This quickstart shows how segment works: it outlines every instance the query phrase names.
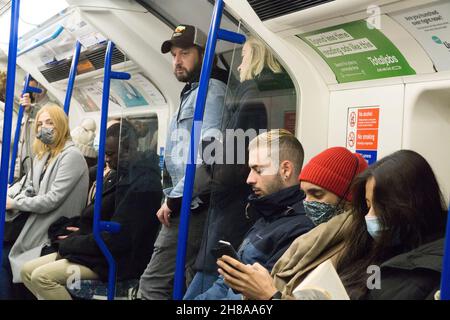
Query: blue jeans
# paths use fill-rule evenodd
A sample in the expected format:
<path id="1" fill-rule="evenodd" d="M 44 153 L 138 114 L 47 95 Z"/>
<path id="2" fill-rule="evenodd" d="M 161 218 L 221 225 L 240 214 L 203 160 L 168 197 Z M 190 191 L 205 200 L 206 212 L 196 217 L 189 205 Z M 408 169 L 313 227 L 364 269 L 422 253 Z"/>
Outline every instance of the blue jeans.
<path id="1" fill-rule="evenodd" d="M 197 272 L 194 277 L 187 290 L 184 297 L 183 296 L 183 300 L 192 300 L 199 295 L 203 293 L 213 286 L 213 285 L 218 278 L 218 274 L 214 273 L 211 273 Z"/>
<path id="2" fill-rule="evenodd" d="M 242 300 L 242 295 L 236 293 L 224 283 L 224 278 L 221 276 L 219 276 L 212 286 L 207 290 L 194 298 L 194 300 Z"/>
<path id="3" fill-rule="evenodd" d="M 10 264 L 8 256 L 13 244 L 5 243 L 3 241 L 2 262 L 0 272 L 0 300 L 9 300 L 13 299 L 13 292 L 12 273 Z"/>
<path id="4" fill-rule="evenodd" d="M 177 250 L 178 234 L 178 229 L 180 220 L 180 216 L 178 215 L 170 219 L 171 225 L 169 229 L 163 225 L 155 242 L 153 255 L 146 269 L 140 278 L 139 290 L 144 300 L 168 300 L 172 299 Z M 189 284 L 194 275 L 193 266 L 201 243 L 204 224 L 207 212 L 203 211 L 191 215 L 190 220 L 186 256 L 186 264 L 185 273 L 186 283 Z"/>

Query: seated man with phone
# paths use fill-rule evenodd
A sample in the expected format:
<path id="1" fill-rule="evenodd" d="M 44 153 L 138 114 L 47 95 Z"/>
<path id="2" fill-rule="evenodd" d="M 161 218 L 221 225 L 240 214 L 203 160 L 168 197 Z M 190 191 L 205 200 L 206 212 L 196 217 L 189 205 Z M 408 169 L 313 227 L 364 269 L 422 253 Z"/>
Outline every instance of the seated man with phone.
<path id="1" fill-rule="evenodd" d="M 304 155 L 301 143 L 288 131 L 281 129 L 277 129 L 259 135 L 249 143 L 249 166 L 251 170 L 246 182 L 252 187 L 253 192 L 248 199 L 247 214 L 256 215 L 260 217 L 246 235 L 237 253 L 226 239 L 219 241 L 213 252 L 218 259 L 225 255 L 230 256 L 235 255 L 235 259 L 247 264 L 259 263 L 270 270 L 293 241 L 299 236 L 311 230 L 314 226 L 313 222 L 306 216 L 303 201 L 305 194 L 300 189 L 297 178 L 302 167 Z M 224 282 L 223 277 L 220 276 L 208 290 L 197 296 L 194 300 L 217 300 L 222 299 L 239 300 L 243 297 L 229 288 Z"/>

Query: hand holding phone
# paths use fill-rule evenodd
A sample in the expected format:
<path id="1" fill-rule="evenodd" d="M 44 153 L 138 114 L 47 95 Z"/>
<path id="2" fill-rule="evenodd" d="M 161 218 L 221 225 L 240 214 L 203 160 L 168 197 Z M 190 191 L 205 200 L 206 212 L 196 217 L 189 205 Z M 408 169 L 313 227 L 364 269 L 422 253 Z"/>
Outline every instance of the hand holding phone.
<path id="1" fill-rule="evenodd" d="M 216 259 L 220 259 L 223 255 L 227 255 L 233 258 L 234 259 L 239 260 L 238 256 L 235 250 L 231 244 L 232 243 L 226 242 L 228 241 L 219 240 L 217 245 L 216 247 L 212 249 L 212 253 Z"/>
<path id="2" fill-rule="evenodd" d="M 239 261 L 241 260 L 238 257 L 237 253 L 231 244 L 232 243 L 226 242 L 228 241 L 219 240 L 217 246 L 211 250 L 213 254 L 216 259 L 220 259 L 223 255 L 226 255 L 231 257 Z M 240 294 L 240 292 L 234 289 L 231 290 L 236 294 Z"/>

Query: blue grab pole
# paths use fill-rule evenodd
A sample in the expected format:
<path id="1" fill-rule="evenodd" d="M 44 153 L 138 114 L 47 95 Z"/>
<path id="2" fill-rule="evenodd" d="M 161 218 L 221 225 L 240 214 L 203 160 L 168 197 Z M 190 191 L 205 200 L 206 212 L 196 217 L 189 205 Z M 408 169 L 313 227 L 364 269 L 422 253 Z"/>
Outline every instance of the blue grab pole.
<path id="1" fill-rule="evenodd" d="M 130 75 L 128 73 L 116 72 L 111 71 L 111 66 L 112 54 L 114 47 L 114 43 L 110 41 L 108 43 L 105 59 L 104 70 L 104 77 L 102 101 L 101 119 L 100 124 L 100 134 L 97 171 L 96 176 L 96 188 L 94 208 L 94 217 L 93 230 L 94 238 L 100 249 L 107 260 L 109 266 L 108 283 L 108 293 L 107 291 L 108 300 L 113 300 L 115 291 L 116 264 L 114 259 L 106 244 L 101 236 L 101 232 L 104 231 L 115 233 L 120 232 L 120 224 L 109 221 L 101 221 L 101 207 L 103 188 L 103 173 L 105 157 L 105 147 L 109 101 L 110 85 L 110 79 L 121 79 L 126 80 L 130 79 Z"/>
<path id="2" fill-rule="evenodd" d="M 9 182 L 10 186 L 14 181 L 14 177 L 15 167 L 18 149 L 19 141 L 24 109 L 22 105 L 19 105 L 19 108 L 17 120 L 13 146 L 10 165 Z M 31 76 L 32 75 L 28 74 L 25 79 L 24 90 L 23 88 L 22 94 L 29 93 L 40 93 L 43 91 L 39 88 L 31 87 L 29 84 L 31 80 Z"/>
<path id="3" fill-rule="evenodd" d="M 62 26 L 58 26 L 56 30 L 52 34 L 47 37 L 37 41 L 29 46 L 21 50 L 17 53 L 17 56 L 20 56 L 30 51 L 47 43 L 55 39 L 61 34 L 64 29 L 64 27 Z"/>
<path id="4" fill-rule="evenodd" d="M 445 237 L 444 253 L 441 282 L 441 300 L 450 300 L 450 205 L 449 207 L 447 216 L 446 239 Z"/>
<path id="5" fill-rule="evenodd" d="M 213 64 L 216 44 L 218 39 L 239 43 L 245 42 L 245 36 L 225 30 L 220 29 L 221 19 L 224 5 L 222 0 L 217 0 L 215 5 L 209 30 L 201 72 L 197 97 L 190 139 L 189 158 L 186 167 L 185 179 L 180 217 L 177 251 L 175 275 L 173 296 L 174 300 L 182 300 L 184 291 L 184 283 L 185 263 L 188 235 L 191 203 L 196 170 L 196 161 L 205 105 L 206 101 L 210 76 Z"/>
<path id="6" fill-rule="evenodd" d="M 10 152 L 11 132 L 12 116 L 13 112 L 14 92 L 16 68 L 18 34 L 19 8 L 20 10 L 20 0 L 12 0 L 11 5 L 11 11 L 10 34 L 8 54 L 7 78 L 5 107 L 4 112 L 3 132 L 2 139 L 2 154 L 0 168 L 0 239 L 3 239 L 4 233 L 4 228 L 6 209 L 7 186 L 8 180 L 8 168 Z M 0 245 L 0 265 L 2 265 L 3 245 Z"/>
<path id="7" fill-rule="evenodd" d="M 71 99 L 76 75 L 79 58 L 81 47 L 81 43 L 78 41 L 76 41 L 74 53 L 71 66 L 67 88 L 65 100 L 64 105 L 64 110 L 67 115 L 69 114 L 70 106 Z"/>

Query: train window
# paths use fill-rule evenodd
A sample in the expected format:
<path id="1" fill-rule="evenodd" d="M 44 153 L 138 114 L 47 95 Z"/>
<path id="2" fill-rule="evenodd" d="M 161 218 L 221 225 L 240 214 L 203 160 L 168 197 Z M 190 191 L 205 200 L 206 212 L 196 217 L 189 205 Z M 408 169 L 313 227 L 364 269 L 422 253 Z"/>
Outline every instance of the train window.
<path id="1" fill-rule="evenodd" d="M 262 40 L 247 34 L 248 41 L 244 46 L 225 52 L 221 54 L 222 59 L 230 66 L 230 73 L 229 88 L 231 93 L 239 93 L 243 88 L 251 87 L 251 99 L 255 99 L 264 106 L 267 114 L 267 128 L 284 128 L 295 134 L 296 105 L 297 101 L 295 88 L 290 77 L 269 47 L 266 46 Z M 236 100 L 241 97 L 231 94 L 227 98 Z"/>
<path id="2" fill-rule="evenodd" d="M 201 177 L 208 173 L 211 178 L 209 202 L 202 242 L 197 258 L 196 268 L 203 273 L 197 274 L 187 291 L 185 298 L 192 299 L 196 297 L 200 299 L 233 299 L 239 296 L 230 290 L 220 291 L 218 283 L 213 284 L 217 279 L 217 268 L 215 251 L 220 239 L 229 242 L 238 251 L 247 245 L 244 239 L 247 232 L 260 216 L 251 206 L 247 211 L 248 198 L 253 191 L 247 183 L 250 171 L 248 163 L 248 146 L 253 137 L 268 130 L 285 128 L 295 134 L 296 105 L 297 99 L 295 88 L 288 74 L 274 53 L 263 41 L 238 27 L 236 31 L 246 35 L 247 41 L 241 46 L 220 52 L 219 58 L 230 71 L 225 103 L 228 114 L 226 121 L 222 124 L 223 158 L 215 157 L 215 162 L 208 166 L 202 166 L 197 169 L 197 175 Z M 239 254 L 255 254 L 246 249 Z"/>
<path id="3" fill-rule="evenodd" d="M 136 131 L 137 147 L 138 152 L 148 152 L 148 151 L 156 153 L 157 152 L 158 130 L 158 118 L 156 114 L 151 114 L 143 116 L 127 117 L 127 121 L 131 123 Z"/>
<path id="4" fill-rule="evenodd" d="M 145 163 L 145 166 L 151 165 L 160 168 L 159 159 L 157 152 L 158 130 L 158 119 L 156 114 L 147 114 L 149 115 L 135 116 L 112 117 L 108 124 L 108 131 L 106 145 L 108 142 L 108 134 L 117 130 L 120 137 L 117 152 L 117 171 L 121 174 L 121 170 L 127 171 L 132 170 L 135 165 L 140 166 Z M 114 126 L 118 126 L 115 130 L 109 129 Z M 162 173 L 159 168 L 157 172 Z"/>

